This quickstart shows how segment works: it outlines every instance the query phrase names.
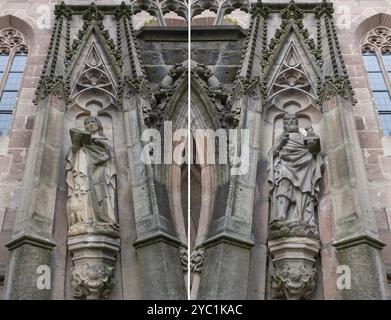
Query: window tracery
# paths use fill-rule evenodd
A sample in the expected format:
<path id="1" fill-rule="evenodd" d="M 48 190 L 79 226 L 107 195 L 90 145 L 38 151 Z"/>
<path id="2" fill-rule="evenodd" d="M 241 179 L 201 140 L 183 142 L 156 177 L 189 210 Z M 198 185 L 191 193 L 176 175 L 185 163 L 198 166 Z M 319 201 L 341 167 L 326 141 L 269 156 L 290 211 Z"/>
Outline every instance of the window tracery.
<path id="1" fill-rule="evenodd" d="M 390 95 L 391 89 L 391 28 L 381 26 L 373 29 L 366 34 L 361 41 L 361 45 L 364 63 L 367 73 L 373 96 L 377 109 L 380 121 L 382 125 L 383 133 L 386 136 L 391 136 L 391 99 Z"/>
<path id="2" fill-rule="evenodd" d="M 28 45 L 27 40 L 22 33 L 15 29 L 11 28 L 6 28 L 0 31 L 0 135 L 7 135 L 12 118 L 13 110 L 16 104 L 18 94 L 26 64 L 28 52 Z"/>

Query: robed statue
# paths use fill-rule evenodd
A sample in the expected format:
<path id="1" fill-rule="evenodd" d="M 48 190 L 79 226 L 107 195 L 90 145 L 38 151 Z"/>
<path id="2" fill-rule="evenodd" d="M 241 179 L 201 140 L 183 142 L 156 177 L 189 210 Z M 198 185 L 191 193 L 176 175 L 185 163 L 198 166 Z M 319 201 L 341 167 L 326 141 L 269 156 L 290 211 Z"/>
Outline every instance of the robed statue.
<path id="1" fill-rule="evenodd" d="M 306 136 L 299 131 L 298 119 L 295 114 L 286 114 L 283 119 L 283 133 L 276 138 L 269 156 L 269 172 L 268 179 L 270 186 L 271 210 L 271 221 L 301 221 L 306 224 L 311 225 L 315 225 L 315 209 L 318 197 L 320 180 L 322 176 L 322 158 L 320 152 L 320 140 L 311 127 L 306 129 L 307 133 Z"/>
<path id="2" fill-rule="evenodd" d="M 119 227 L 116 221 L 115 205 L 116 203 L 116 171 L 113 159 L 113 153 L 108 143 L 108 139 L 104 136 L 102 123 L 97 117 L 91 116 L 84 120 L 84 130 L 74 128 L 70 130 L 72 145 L 66 157 L 67 162 L 66 171 L 66 180 L 68 187 L 67 212 L 68 216 L 69 234 L 74 235 L 85 233 L 108 233 L 113 235 L 117 235 Z"/>

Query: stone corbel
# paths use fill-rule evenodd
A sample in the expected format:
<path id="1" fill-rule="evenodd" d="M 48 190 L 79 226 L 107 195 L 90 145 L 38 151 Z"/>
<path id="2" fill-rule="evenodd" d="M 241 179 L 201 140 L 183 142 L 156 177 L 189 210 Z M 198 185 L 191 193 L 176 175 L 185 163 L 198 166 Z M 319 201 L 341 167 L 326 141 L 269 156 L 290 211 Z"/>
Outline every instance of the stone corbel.
<path id="1" fill-rule="evenodd" d="M 71 283 L 74 297 L 80 299 L 94 300 L 107 298 L 114 285 L 114 271 L 116 256 L 119 251 L 120 245 L 120 239 L 105 235 L 90 235 L 86 234 L 84 235 L 72 236 L 68 238 L 68 247 L 71 254 L 73 266 L 71 270 Z"/>
<path id="2" fill-rule="evenodd" d="M 273 264 L 273 268 L 271 276 L 271 288 L 273 298 L 279 299 L 296 300 L 309 299 L 315 290 L 316 286 L 317 271 L 316 266 L 316 258 L 319 252 L 320 246 L 319 240 L 303 237 L 287 237 L 269 241 L 268 245 Z"/>

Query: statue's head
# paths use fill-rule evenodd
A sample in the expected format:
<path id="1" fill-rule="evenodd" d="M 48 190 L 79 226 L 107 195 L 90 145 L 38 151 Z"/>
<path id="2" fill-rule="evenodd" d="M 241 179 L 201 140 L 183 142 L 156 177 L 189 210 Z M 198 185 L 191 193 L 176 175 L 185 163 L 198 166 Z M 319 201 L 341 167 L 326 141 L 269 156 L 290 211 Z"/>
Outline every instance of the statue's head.
<path id="1" fill-rule="evenodd" d="M 283 119 L 283 123 L 284 131 L 289 133 L 294 132 L 298 132 L 299 130 L 298 119 L 296 115 L 294 114 L 289 113 L 285 115 Z"/>
<path id="2" fill-rule="evenodd" d="M 101 122 L 97 117 L 93 116 L 88 116 L 90 117 L 85 118 L 84 122 L 85 130 L 90 132 L 93 134 L 98 133 L 99 135 L 103 135 L 103 127 Z"/>

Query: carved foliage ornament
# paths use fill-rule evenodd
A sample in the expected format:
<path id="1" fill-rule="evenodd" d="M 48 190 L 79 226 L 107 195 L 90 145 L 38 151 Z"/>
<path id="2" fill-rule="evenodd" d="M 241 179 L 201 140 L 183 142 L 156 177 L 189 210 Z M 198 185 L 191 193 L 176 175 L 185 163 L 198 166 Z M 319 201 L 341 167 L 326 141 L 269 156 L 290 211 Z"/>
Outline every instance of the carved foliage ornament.
<path id="1" fill-rule="evenodd" d="M 267 17 L 270 12 L 270 10 L 267 6 L 262 3 L 262 1 L 257 1 L 253 6 L 251 10 L 251 13 L 253 17 L 260 16 L 265 17 L 263 18 Z"/>
<path id="2" fill-rule="evenodd" d="M 296 25 L 303 37 L 305 42 L 317 61 L 321 59 L 321 53 L 316 46 L 314 39 L 310 35 L 308 29 L 304 28 L 303 20 L 304 16 L 303 10 L 292 0 L 287 7 L 280 12 L 281 16 L 282 22 L 280 26 L 276 31 L 274 38 L 270 41 L 269 48 L 265 49 L 262 55 L 263 62 L 261 66 L 266 67 L 271 60 L 271 57 L 275 54 L 288 25 L 292 23 Z"/>
<path id="3" fill-rule="evenodd" d="M 88 263 L 71 268 L 71 284 L 73 289 L 73 293 L 75 298 L 84 299 L 96 299 L 107 298 L 110 292 L 114 285 L 114 267 L 103 264 L 86 264 Z"/>
<path id="4" fill-rule="evenodd" d="M 183 271 L 186 272 L 188 271 L 188 250 L 185 248 L 181 247 L 179 250 L 179 258 L 181 266 Z"/>
<path id="5" fill-rule="evenodd" d="M 199 64 L 194 62 L 191 71 L 192 75 L 192 79 L 196 80 L 201 86 L 205 91 L 205 92 L 214 104 L 219 118 L 220 123 L 222 127 L 226 127 L 230 122 L 231 119 L 234 127 L 237 125 L 239 121 L 240 112 L 231 112 L 228 99 L 229 95 L 227 90 L 219 81 L 211 70 L 204 64 Z M 229 118 L 231 115 L 235 118 L 233 119 Z"/>
<path id="6" fill-rule="evenodd" d="M 201 272 L 203 264 L 205 260 L 205 249 L 203 248 L 198 248 L 192 252 L 190 259 L 191 267 L 191 271 L 194 272 Z"/>
<path id="7" fill-rule="evenodd" d="M 205 249 L 203 248 L 198 248 L 193 251 L 190 256 L 190 271 L 200 273 L 205 260 Z M 179 251 L 179 256 L 181 265 L 184 272 L 188 272 L 188 250 L 185 248 L 180 248 Z"/>
<path id="8" fill-rule="evenodd" d="M 103 19 L 104 15 L 93 2 L 83 14 L 84 23 L 81 30 L 80 29 L 75 39 L 74 39 L 70 48 L 66 50 L 66 64 L 69 65 L 73 58 L 77 56 L 76 54 L 84 37 L 87 33 L 89 27 L 93 24 L 97 27 L 98 31 L 102 36 L 104 40 L 103 44 L 108 50 L 118 65 L 120 65 L 121 55 L 119 48 L 116 48 L 115 44 L 113 40 L 110 36 L 108 30 L 106 30 L 103 24 Z"/>
<path id="9" fill-rule="evenodd" d="M 316 268 L 305 264 L 292 264 L 288 263 L 281 266 L 281 265 L 275 268 L 271 276 L 271 285 L 273 298 L 285 298 L 289 300 L 309 299 L 313 293 L 316 286 Z"/>

